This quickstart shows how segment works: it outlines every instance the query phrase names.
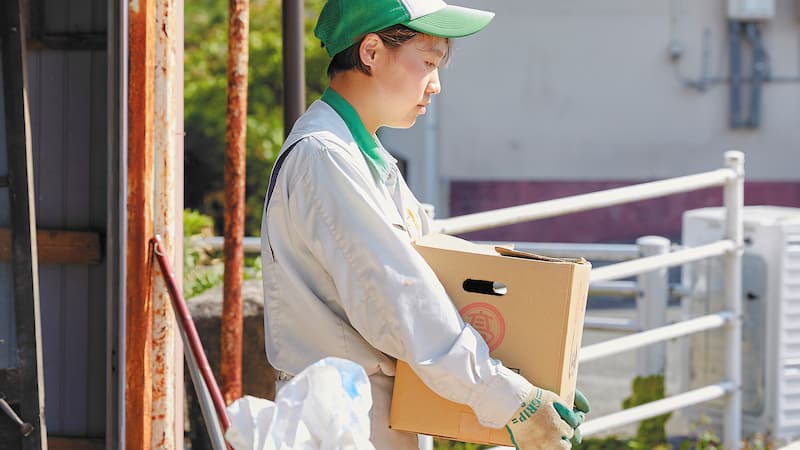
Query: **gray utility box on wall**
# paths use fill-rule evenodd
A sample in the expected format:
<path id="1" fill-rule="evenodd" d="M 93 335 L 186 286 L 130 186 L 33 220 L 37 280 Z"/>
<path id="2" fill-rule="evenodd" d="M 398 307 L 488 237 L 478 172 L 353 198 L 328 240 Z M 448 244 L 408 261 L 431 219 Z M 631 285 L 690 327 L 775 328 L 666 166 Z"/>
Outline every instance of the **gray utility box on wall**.
<path id="1" fill-rule="evenodd" d="M 742 262 L 743 339 L 742 344 L 742 386 L 743 430 L 746 436 L 759 431 L 785 441 L 800 436 L 800 209 L 768 206 L 749 206 L 744 208 L 744 233 L 745 247 Z M 682 340 L 689 359 L 681 379 L 682 390 L 706 386 L 724 380 L 725 356 L 723 330 L 719 329 L 693 335 Z M 682 282 L 690 291 L 683 303 L 683 317 L 694 317 L 723 310 L 723 258 L 719 257 L 688 264 L 683 267 Z M 723 238 L 725 212 L 724 208 L 704 208 L 683 213 L 683 244 L 688 247 L 710 243 Z M 719 433 L 724 404 L 723 398 L 684 410 L 688 419 L 697 424 L 704 415 Z"/>

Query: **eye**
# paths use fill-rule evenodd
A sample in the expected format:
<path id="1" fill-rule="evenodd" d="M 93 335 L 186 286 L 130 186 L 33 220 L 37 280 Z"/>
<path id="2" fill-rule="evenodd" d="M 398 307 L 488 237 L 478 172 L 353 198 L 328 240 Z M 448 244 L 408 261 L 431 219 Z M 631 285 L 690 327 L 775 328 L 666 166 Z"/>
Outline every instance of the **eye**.
<path id="1" fill-rule="evenodd" d="M 428 61 L 425 62 L 426 67 L 431 68 L 429 69 L 434 69 L 438 67 L 435 63 Z"/>

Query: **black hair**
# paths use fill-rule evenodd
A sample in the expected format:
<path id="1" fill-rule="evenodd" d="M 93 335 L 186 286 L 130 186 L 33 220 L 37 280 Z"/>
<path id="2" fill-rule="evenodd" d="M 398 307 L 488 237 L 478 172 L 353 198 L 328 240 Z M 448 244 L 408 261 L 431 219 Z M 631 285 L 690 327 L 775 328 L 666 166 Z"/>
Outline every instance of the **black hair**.
<path id="1" fill-rule="evenodd" d="M 356 43 L 335 55 L 329 64 L 327 70 L 328 77 L 332 78 L 335 74 L 353 69 L 358 70 L 370 76 L 370 68 L 363 64 L 360 55 L 360 47 L 364 37 L 363 35 Z M 403 25 L 395 25 L 376 32 L 375 33 L 388 48 L 398 48 L 406 42 L 421 33 L 411 29 Z M 447 49 L 442 62 L 446 62 L 449 57 L 451 49 L 451 40 L 447 38 Z"/>

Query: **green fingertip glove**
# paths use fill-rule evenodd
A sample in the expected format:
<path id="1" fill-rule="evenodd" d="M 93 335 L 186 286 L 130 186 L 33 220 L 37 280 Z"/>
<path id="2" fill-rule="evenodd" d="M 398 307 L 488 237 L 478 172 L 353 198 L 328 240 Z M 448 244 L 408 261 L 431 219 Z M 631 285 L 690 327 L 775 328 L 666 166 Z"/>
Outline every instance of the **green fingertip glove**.
<path id="1" fill-rule="evenodd" d="M 580 444 L 582 441 L 582 434 L 579 427 L 583 422 L 586 414 L 590 412 L 590 404 L 587 398 L 581 391 L 576 389 L 574 400 L 573 412 L 578 417 L 578 426 L 574 427 L 574 432 L 572 440 L 572 444 Z"/>
<path id="2" fill-rule="evenodd" d="M 574 400 L 574 406 L 573 410 L 581 412 L 585 414 L 590 412 L 590 404 L 588 400 L 585 396 L 581 391 L 576 389 Z"/>

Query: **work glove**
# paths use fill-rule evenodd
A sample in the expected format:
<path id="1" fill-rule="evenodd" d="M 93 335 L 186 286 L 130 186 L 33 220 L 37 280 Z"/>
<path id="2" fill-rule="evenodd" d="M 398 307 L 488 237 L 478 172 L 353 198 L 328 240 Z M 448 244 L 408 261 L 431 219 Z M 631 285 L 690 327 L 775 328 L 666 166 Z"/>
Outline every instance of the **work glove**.
<path id="1" fill-rule="evenodd" d="M 523 402 L 506 427 L 511 439 L 517 450 L 537 450 L 570 449 L 571 445 L 570 438 L 575 437 L 576 443 L 580 442 L 580 433 L 577 429 L 583 421 L 583 415 L 589 411 L 589 405 L 584 395 L 576 391 L 575 409 L 571 410 L 561 402 L 560 398 L 554 393 L 535 386 L 527 399 Z"/>

